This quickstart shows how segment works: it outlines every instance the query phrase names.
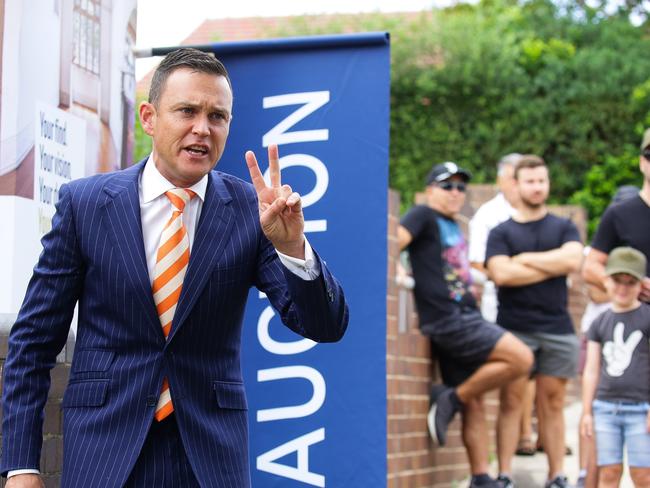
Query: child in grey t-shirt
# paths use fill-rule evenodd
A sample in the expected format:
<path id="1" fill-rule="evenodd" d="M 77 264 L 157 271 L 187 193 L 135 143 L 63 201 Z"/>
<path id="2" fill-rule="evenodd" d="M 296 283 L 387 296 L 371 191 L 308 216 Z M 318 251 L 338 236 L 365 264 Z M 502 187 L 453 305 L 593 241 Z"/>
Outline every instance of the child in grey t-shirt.
<path id="1" fill-rule="evenodd" d="M 623 469 L 623 449 L 626 448 L 631 477 L 636 487 L 650 487 L 650 306 L 637 300 L 646 269 L 646 258 L 641 252 L 628 247 L 618 247 L 609 254 L 606 267 L 606 288 L 613 308 L 601 314 L 593 323 L 588 333 L 587 359 L 583 377 L 583 417 L 581 423 L 581 433 L 586 436 L 596 435 L 597 461 L 599 469 L 599 486 L 618 487 Z"/>

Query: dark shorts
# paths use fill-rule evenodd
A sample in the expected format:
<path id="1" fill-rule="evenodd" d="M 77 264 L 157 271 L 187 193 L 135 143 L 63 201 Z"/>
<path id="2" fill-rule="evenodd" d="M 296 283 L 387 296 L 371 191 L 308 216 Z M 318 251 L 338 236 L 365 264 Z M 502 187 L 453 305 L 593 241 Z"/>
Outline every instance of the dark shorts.
<path id="1" fill-rule="evenodd" d="M 527 332 L 513 331 L 512 333 L 529 347 L 533 351 L 535 358 L 535 362 L 533 367 L 532 376 L 539 374 L 566 379 L 574 377 L 577 371 L 579 355 L 579 340 L 575 334 L 554 334 L 539 332 Z"/>
<path id="2" fill-rule="evenodd" d="M 474 309 L 461 312 L 457 315 L 434 326 L 421 325 L 421 331 L 431 339 L 433 352 L 437 357 L 443 381 L 447 386 L 456 386 L 462 383 L 487 361 L 496 344 L 506 331 L 499 326 L 484 320 L 479 311 Z"/>

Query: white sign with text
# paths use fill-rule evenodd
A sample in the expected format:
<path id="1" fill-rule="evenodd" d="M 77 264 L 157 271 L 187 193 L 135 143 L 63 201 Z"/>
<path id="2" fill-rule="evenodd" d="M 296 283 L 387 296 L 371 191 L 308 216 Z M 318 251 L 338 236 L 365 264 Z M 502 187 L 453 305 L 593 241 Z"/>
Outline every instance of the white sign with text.
<path id="1" fill-rule="evenodd" d="M 72 180 L 84 176 L 86 135 L 86 122 L 82 119 L 69 113 L 43 103 L 37 103 L 35 117 L 34 178 L 34 199 L 38 208 L 38 233 L 41 237 L 51 229 L 51 220 L 55 212 L 55 205 L 58 200 L 59 190 L 62 185 Z"/>

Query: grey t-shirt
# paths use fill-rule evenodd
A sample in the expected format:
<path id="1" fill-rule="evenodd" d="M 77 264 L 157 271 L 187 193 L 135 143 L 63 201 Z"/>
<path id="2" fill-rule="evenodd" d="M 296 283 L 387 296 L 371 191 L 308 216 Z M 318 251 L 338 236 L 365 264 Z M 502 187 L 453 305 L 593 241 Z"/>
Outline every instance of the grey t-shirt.
<path id="1" fill-rule="evenodd" d="M 609 310 L 600 315 L 593 323 L 588 333 L 588 340 L 601 343 L 601 365 L 600 378 L 595 397 L 600 400 L 613 401 L 650 402 L 650 305 L 642 303 L 638 309 L 622 313 L 617 313 Z"/>

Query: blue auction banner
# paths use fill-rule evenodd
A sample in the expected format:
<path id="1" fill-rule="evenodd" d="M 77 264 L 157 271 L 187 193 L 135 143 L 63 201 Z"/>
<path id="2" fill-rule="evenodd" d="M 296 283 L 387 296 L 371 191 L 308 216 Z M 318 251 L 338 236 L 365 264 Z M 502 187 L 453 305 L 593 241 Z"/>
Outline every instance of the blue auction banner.
<path id="1" fill-rule="evenodd" d="M 245 150 L 254 150 L 263 172 L 268 168 L 267 146 L 273 142 L 279 145 L 282 180 L 303 196 L 307 237 L 343 285 L 350 308 L 350 325 L 342 341 L 335 344 L 316 344 L 297 335 L 283 326 L 266 299 L 253 289 L 249 298 L 243 336 L 243 368 L 249 401 L 251 470 L 253 487 L 381 487 L 386 485 L 386 335 L 387 195 L 389 140 L 389 95 L 390 75 L 389 42 L 387 33 L 360 34 L 215 44 L 212 49 L 229 70 L 234 89 L 234 116 L 227 148 L 217 168 L 250 181 L 244 158 Z"/>

